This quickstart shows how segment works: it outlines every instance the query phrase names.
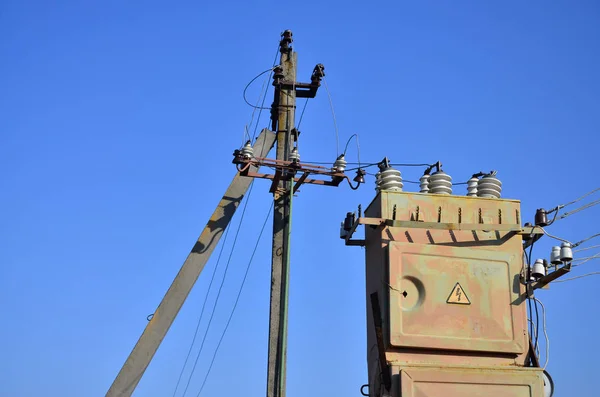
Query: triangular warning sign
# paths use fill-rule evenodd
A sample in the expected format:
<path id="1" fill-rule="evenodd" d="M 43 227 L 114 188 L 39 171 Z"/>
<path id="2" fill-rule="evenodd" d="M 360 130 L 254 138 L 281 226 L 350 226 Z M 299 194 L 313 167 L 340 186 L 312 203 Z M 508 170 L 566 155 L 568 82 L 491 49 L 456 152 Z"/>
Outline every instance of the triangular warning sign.
<path id="1" fill-rule="evenodd" d="M 459 285 L 458 281 L 452 290 L 447 300 L 447 303 L 456 304 L 461 304 L 470 305 L 471 303 L 469 299 L 460 284 Z"/>

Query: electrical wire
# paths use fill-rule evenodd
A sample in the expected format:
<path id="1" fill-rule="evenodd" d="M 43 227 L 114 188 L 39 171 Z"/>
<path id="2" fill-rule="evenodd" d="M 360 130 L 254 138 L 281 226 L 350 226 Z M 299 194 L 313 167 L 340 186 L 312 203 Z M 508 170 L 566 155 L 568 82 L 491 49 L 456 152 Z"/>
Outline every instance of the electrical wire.
<path id="1" fill-rule="evenodd" d="M 299 121 L 296 128 L 299 129 L 302 121 L 303 119 L 304 114 L 308 103 L 308 99 L 310 98 L 307 98 L 305 102 L 300 116 Z"/>
<path id="2" fill-rule="evenodd" d="M 594 275 L 600 275 L 600 272 L 598 271 L 594 272 L 588 273 L 587 274 L 576 276 L 574 277 L 561 280 L 555 280 L 554 283 L 557 283 L 569 281 L 578 279 Z"/>
<path id="3" fill-rule="evenodd" d="M 250 184 L 250 185 L 250 186 L 240 218 L 229 255 L 218 291 L 205 332 L 203 336 L 202 341 L 193 366 L 184 390 L 183 395 L 184 397 L 188 389 L 206 340 L 216 309 L 222 290 L 236 244 L 250 198 L 254 182 L 254 178 Z"/>
<path id="4" fill-rule="evenodd" d="M 551 238 L 555 239 L 559 241 L 568 243 L 572 245 L 571 242 L 565 239 L 560 238 L 550 234 L 544 228 L 540 227 L 539 227 L 545 235 L 546 235 Z M 533 228 L 532 229 L 533 231 Z"/>
<path id="5" fill-rule="evenodd" d="M 264 94 L 262 102 L 260 106 L 261 108 L 258 115 L 257 121 L 254 128 L 253 135 L 253 140 L 257 133 L 258 128 L 263 108 L 264 110 L 264 105 L 266 98 L 266 94 L 268 89 L 268 85 L 265 89 L 265 94 Z M 277 46 L 275 53 L 274 59 L 272 65 L 272 70 L 274 70 L 277 61 L 277 57 L 279 53 L 279 46 Z M 272 71 L 269 75 L 268 79 L 266 81 L 270 80 L 272 76 Z"/>
<path id="6" fill-rule="evenodd" d="M 250 85 L 257 79 L 266 73 L 271 72 L 275 69 L 272 67 L 262 72 L 253 78 L 246 86 L 243 91 L 243 98 L 246 103 L 246 104 L 255 109 L 265 110 L 271 108 L 265 107 L 259 107 L 252 104 L 247 100 L 246 96 L 246 92 Z"/>
<path id="7" fill-rule="evenodd" d="M 352 138 L 354 137 L 356 142 L 357 147 L 357 151 L 358 167 L 361 168 L 360 153 L 359 139 L 358 134 L 354 133 L 356 134 L 351 135 L 347 141 L 344 149 L 343 154 L 345 157 L 348 147 L 348 146 Z"/>
<path id="8" fill-rule="evenodd" d="M 329 100 L 331 111 L 332 113 L 336 139 L 336 158 L 338 157 L 339 153 L 339 133 L 336 119 L 332 100 L 331 96 L 330 91 L 327 84 L 326 78 L 323 76 L 323 80 Z"/>
<path id="9" fill-rule="evenodd" d="M 212 274 L 211 279 L 204 298 L 201 311 L 191 343 L 178 379 L 176 385 L 173 395 L 175 397 L 188 362 L 199 331 L 200 326 L 205 310 L 206 305 L 210 291 L 214 281 L 227 240 L 230 228 L 226 228 L 222 243 L 220 249 L 214 269 Z"/>
<path id="10" fill-rule="evenodd" d="M 569 212 L 566 212 L 561 215 L 560 219 L 563 219 L 569 216 L 584 210 L 592 207 L 598 204 L 600 204 L 600 199 L 595 201 L 594 201 L 580 207 L 576 209 Z"/>
<path id="11" fill-rule="evenodd" d="M 600 236 L 600 233 L 598 233 L 579 241 L 576 243 L 572 245 L 572 247 L 576 247 L 590 240 L 599 236 Z"/>
<path id="12" fill-rule="evenodd" d="M 600 247 L 600 243 L 599 245 L 594 245 L 589 247 L 581 248 L 573 250 L 574 253 L 588 250 Z"/>
<path id="13" fill-rule="evenodd" d="M 600 191 L 600 186 L 599 188 L 593 189 L 593 190 L 574 200 L 563 205 L 560 205 L 556 208 L 560 209 L 573 204 L 598 191 Z M 558 208 L 559 207 L 561 208 Z"/>
<path id="14" fill-rule="evenodd" d="M 212 368 L 216 357 L 224 337 L 226 333 L 236 309 L 242 292 L 254 257 L 258 248 L 262 235 L 270 217 L 273 207 L 272 203 L 268 212 L 264 222 L 258 236 L 257 241 L 248 262 L 237 296 L 226 324 L 215 350 L 206 374 L 200 389 L 197 395 L 199 397 L 203 390 Z"/>
<path id="15" fill-rule="evenodd" d="M 545 307 L 542 302 L 538 299 L 534 297 L 533 298 L 534 300 L 541 305 L 542 309 L 543 327 L 543 331 L 546 341 L 546 353 L 545 362 L 543 368 L 545 370 L 548 364 L 549 360 L 549 355 L 550 343 L 549 338 L 547 333 L 546 320 L 546 316 Z"/>
<path id="16" fill-rule="evenodd" d="M 572 266 L 575 267 L 580 266 L 587 262 L 595 259 L 600 258 L 600 253 L 599 253 L 592 256 L 583 258 L 576 259 L 573 261 L 582 261 L 581 263 L 575 264 Z"/>

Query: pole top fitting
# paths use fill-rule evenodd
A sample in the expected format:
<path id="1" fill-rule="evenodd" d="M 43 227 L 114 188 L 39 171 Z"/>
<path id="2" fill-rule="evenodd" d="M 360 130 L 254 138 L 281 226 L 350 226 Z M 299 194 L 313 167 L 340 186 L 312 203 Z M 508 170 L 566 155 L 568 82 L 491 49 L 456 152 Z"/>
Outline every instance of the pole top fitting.
<path id="1" fill-rule="evenodd" d="M 281 34 L 280 47 L 280 52 L 282 53 L 286 53 L 291 51 L 292 49 L 291 44 L 293 41 L 292 35 L 293 37 L 293 35 L 291 30 L 286 30 Z"/>

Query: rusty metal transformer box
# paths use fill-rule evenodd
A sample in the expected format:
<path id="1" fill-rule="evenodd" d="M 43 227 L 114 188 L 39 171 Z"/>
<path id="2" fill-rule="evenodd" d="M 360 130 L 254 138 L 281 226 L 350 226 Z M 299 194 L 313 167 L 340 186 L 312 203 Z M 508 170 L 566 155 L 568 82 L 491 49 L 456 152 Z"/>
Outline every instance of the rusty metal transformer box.
<path id="1" fill-rule="evenodd" d="M 522 236 L 514 232 L 521 227 L 519 202 L 514 200 L 444 195 L 381 191 L 366 210 L 364 219 L 372 221 L 365 229 L 367 304 L 367 329 L 370 396 L 382 395 L 382 357 L 378 343 L 383 349 L 392 381 L 389 395 L 402 397 L 457 396 L 465 397 L 484 396 L 541 397 L 543 392 L 542 369 L 525 367 L 529 350 L 525 290 L 520 281 L 523 264 Z M 373 316 L 372 299 L 378 299 L 380 321 Z M 378 320 L 381 324 L 379 335 L 374 326 Z"/>

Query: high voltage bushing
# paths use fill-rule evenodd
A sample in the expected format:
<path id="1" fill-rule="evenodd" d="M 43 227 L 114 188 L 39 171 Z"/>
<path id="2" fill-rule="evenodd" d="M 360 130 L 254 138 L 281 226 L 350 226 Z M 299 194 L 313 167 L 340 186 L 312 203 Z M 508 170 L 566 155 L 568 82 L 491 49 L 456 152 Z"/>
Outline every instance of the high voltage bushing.
<path id="1" fill-rule="evenodd" d="M 436 194 L 452 194 L 452 180 L 451 176 L 447 174 L 444 171 L 440 170 L 435 172 L 430 176 L 429 181 L 429 193 Z"/>
<path id="2" fill-rule="evenodd" d="M 429 181 L 430 175 L 428 174 L 424 174 L 424 175 L 420 177 L 419 182 L 420 180 L 420 193 L 428 193 L 429 191 Z"/>
<path id="3" fill-rule="evenodd" d="M 467 196 L 474 197 L 476 197 L 478 192 L 478 188 L 479 178 L 474 176 L 468 180 L 467 183 Z"/>
<path id="4" fill-rule="evenodd" d="M 333 170 L 336 172 L 340 172 L 340 173 L 345 171 L 347 164 L 344 154 L 340 154 L 336 160 L 333 165 Z"/>
<path id="5" fill-rule="evenodd" d="M 241 156 L 245 159 L 250 159 L 254 157 L 254 150 L 252 146 L 250 141 L 247 141 L 243 148 L 242 148 L 240 152 Z"/>
<path id="6" fill-rule="evenodd" d="M 380 172 L 377 173 L 376 178 L 376 189 L 378 192 L 383 191 L 402 191 L 403 185 L 401 173 L 400 171 L 395 169 L 389 165 L 389 161 L 386 157 L 379 165 Z"/>
<path id="7" fill-rule="evenodd" d="M 479 180 L 477 188 L 477 197 L 500 198 L 501 196 L 502 184 L 500 180 L 495 176 L 497 172 L 493 171 L 491 173 L 484 176 Z"/>

